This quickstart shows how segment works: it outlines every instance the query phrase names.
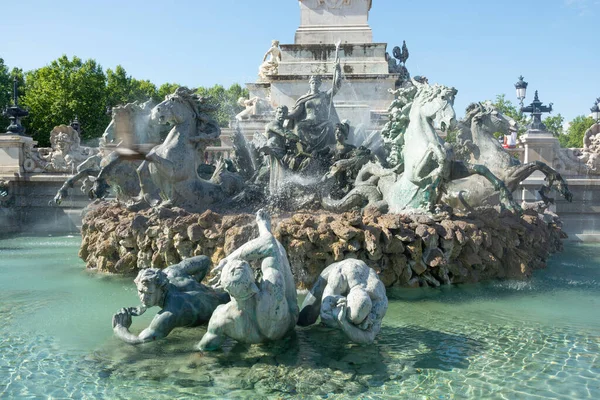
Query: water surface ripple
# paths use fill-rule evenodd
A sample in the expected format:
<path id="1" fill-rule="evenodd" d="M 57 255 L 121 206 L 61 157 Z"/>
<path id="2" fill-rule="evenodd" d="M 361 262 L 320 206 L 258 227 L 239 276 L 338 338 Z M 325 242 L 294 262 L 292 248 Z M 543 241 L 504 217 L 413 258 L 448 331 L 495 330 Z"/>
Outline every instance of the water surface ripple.
<path id="1" fill-rule="evenodd" d="M 118 308 L 138 304 L 132 279 L 89 273 L 76 255 L 80 237 L 21 238 L 0 240 L 0 398 L 107 398 L 111 399 L 234 398 L 326 398 L 493 399 L 599 399 L 600 392 L 600 245 L 567 245 L 564 253 L 552 257 L 548 270 L 538 271 L 530 281 L 508 281 L 450 287 L 434 290 L 389 290 L 390 306 L 378 339 L 372 347 L 350 344 L 341 333 L 318 326 L 297 329 L 293 336 L 279 342 L 256 346 L 248 346 L 228 342 L 223 351 L 210 354 L 197 353 L 194 347 L 205 331 L 204 327 L 176 330 L 166 340 L 135 347 L 120 342 L 111 335 L 110 318 Z M 133 330 L 137 332 L 147 325 L 154 313 L 150 312 L 134 321 Z"/>

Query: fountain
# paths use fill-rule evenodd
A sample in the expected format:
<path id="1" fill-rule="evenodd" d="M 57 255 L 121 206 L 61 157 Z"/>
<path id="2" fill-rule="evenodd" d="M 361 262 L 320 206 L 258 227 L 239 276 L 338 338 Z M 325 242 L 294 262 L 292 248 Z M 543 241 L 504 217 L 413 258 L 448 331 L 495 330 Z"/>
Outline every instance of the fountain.
<path id="1" fill-rule="evenodd" d="M 499 127 L 508 129 L 509 120 L 485 103 L 470 104 L 455 144 L 445 143 L 439 133 L 456 126 L 453 102 L 458 90 L 444 85 L 430 85 L 426 77 L 410 77 L 405 65 L 409 53 L 405 45 L 392 52 L 400 64 L 381 53 L 386 45 L 369 43 L 370 28 L 358 20 L 335 28 L 355 42 L 332 45 L 320 43 L 334 33 L 307 25 L 311 11 L 324 7 L 339 18 L 347 6 L 364 18 L 372 1 L 302 0 L 303 17 L 295 45 L 273 44 L 260 68 L 260 82 L 253 87 L 272 91 L 269 99 L 251 94 L 246 112 L 238 113 L 232 160 L 220 160 L 209 180 L 199 176 L 206 150 L 222 133 L 212 116 L 216 106 L 182 86 L 156 106 L 134 104 L 116 108 L 100 149 L 87 152 L 85 160 L 69 155 L 65 142 L 81 153 L 75 134 L 65 126 L 56 128 L 57 148 L 37 152 L 50 167 L 36 167 L 55 173 L 63 160 L 74 173 L 57 192 L 53 203 L 60 205 L 77 180 L 87 176 L 86 191 L 97 200 L 85 211 L 79 255 L 89 270 L 136 276 L 135 282 L 141 306 L 116 308 L 136 298 L 125 290 L 131 279 L 95 274 L 85 279 L 105 279 L 116 295 L 93 301 L 102 305 L 100 326 L 108 326 L 105 309 L 111 306 L 113 335 L 133 347 L 108 338 L 109 348 L 72 367 L 78 376 L 91 370 L 95 396 L 105 380 L 113 380 L 117 389 L 103 388 L 106 397 L 114 396 L 123 381 L 135 381 L 140 392 L 152 397 L 155 381 L 171 397 L 197 395 L 208 388 L 210 396 L 311 395 L 407 394 L 407 386 L 388 394 L 385 390 L 411 384 L 422 374 L 438 368 L 457 396 L 470 389 L 453 389 L 452 373 L 478 363 L 495 334 L 522 343 L 533 332 L 511 323 L 515 317 L 502 315 L 493 323 L 509 333 L 485 332 L 485 318 L 494 318 L 494 304 L 515 291 L 540 283 L 533 271 L 546 267 L 551 253 L 562 251 L 564 235 L 549 193 L 555 189 L 568 203 L 575 197 L 560 172 L 538 159 L 520 164 L 490 136 Z M 549 330 L 529 345 L 534 355 L 542 353 L 547 343 L 562 344 L 568 353 L 581 346 L 597 351 L 593 338 L 560 325 L 558 339 Z M 434 304 L 439 295 L 475 314 L 466 319 L 447 304 L 431 308 L 442 316 L 448 314 L 446 334 L 437 317 L 420 316 L 415 292 Z M 547 174 L 546 183 L 538 185 L 540 201 L 515 202 L 521 182 L 535 170 Z M 362 142 L 382 143 L 386 153 L 348 140 L 361 129 L 341 116 L 358 114 L 377 135 Z M 369 74 L 380 97 L 351 98 L 345 91 L 347 81 L 364 79 Z M 493 297 L 480 310 L 463 304 L 482 298 L 469 292 L 480 281 Z M 371 68 L 385 70 L 355 72 L 361 57 L 378 60 Z M 0 180 L 0 200 L 11 196 L 14 183 Z M 292 56 L 309 74 L 288 75 Z M 597 129 L 586 135 L 588 153 L 595 150 Z M 13 378 L 0 395 L 18 396 Z M 87 383 L 66 395 L 88 396 Z M 484 381 L 469 395 L 486 398 Z M 250 127 L 261 130 L 250 139 L 243 135 Z M 308 292 L 299 308 L 297 288 Z M 367 85 L 352 88 L 353 96 L 366 92 Z M 169 134 L 160 136 L 160 126 L 169 123 Z M 592 371 L 596 358 L 580 363 Z M 146 312 L 153 306 L 161 307 L 155 317 Z M 311 61 L 306 52 L 324 55 Z M 513 396 L 524 389 L 515 382 Z M 510 279 L 509 283 L 494 283 L 497 278 Z M 506 348 L 494 346 L 496 357 Z M 566 392 L 572 386 L 554 384 Z M 509 381 L 513 370 L 501 375 Z M 389 114 L 385 126 L 380 117 Z"/>

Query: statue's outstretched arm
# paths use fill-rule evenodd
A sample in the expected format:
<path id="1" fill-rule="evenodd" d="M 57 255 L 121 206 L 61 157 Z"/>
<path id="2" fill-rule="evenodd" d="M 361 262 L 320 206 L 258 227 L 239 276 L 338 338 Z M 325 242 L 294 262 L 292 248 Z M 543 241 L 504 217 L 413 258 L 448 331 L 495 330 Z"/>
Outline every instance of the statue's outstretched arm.
<path id="1" fill-rule="evenodd" d="M 221 273 L 226 264 L 231 261 L 236 260 L 252 261 L 262 259 L 273 255 L 276 244 L 274 237 L 270 234 L 268 235 L 260 236 L 246 243 L 224 258 L 220 262 L 212 271 L 213 277 L 209 282 L 215 288 L 221 288 Z"/>
<path id="2" fill-rule="evenodd" d="M 263 62 L 265 62 L 267 59 L 269 55 L 270 53 L 271 55 L 272 49 L 271 47 L 265 54 L 263 58 Z"/>
<path id="3" fill-rule="evenodd" d="M 145 329 L 138 335 L 133 334 L 128 330 L 132 323 L 131 318 L 131 312 L 127 309 L 121 309 L 118 313 L 113 316 L 113 331 L 118 338 L 129 344 L 135 345 L 152 341 L 166 337 L 175 326 L 175 317 L 170 311 L 162 311 L 154 317 L 149 327 Z"/>
<path id="4" fill-rule="evenodd" d="M 272 255 L 275 245 L 274 239 L 272 235 L 264 235 L 254 239 L 246 243 L 237 249 L 224 259 L 228 261 L 239 259 L 240 260 L 249 261 L 258 260 Z"/>
<path id="5" fill-rule="evenodd" d="M 347 318 L 347 305 L 345 299 L 338 301 L 338 305 L 335 311 L 338 325 L 350 339 L 352 341 L 359 344 L 369 344 L 373 343 L 376 335 L 380 331 L 381 321 L 374 321 L 373 325 L 364 330 L 350 323 Z"/>
<path id="6" fill-rule="evenodd" d="M 360 344 L 370 344 L 374 342 L 375 336 L 379 330 L 380 322 L 376 322 L 373 326 L 366 330 L 363 330 L 344 319 L 344 321 L 338 321 L 339 325 L 352 342 Z"/>
<path id="7" fill-rule="evenodd" d="M 219 305 L 213 314 L 208 324 L 207 331 L 202 338 L 198 346 L 198 349 L 204 351 L 213 351 L 219 349 L 226 338 L 224 334 L 224 326 L 231 322 L 225 314 L 226 310 Z"/>
<path id="8" fill-rule="evenodd" d="M 286 119 L 293 120 L 294 120 L 298 119 L 305 109 L 305 104 L 302 102 L 295 105 L 295 106 L 289 113 L 286 117 Z"/>
<path id="9" fill-rule="evenodd" d="M 332 88 L 327 91 L 327 94 L 332 97 L 336 95 L 339 91 L 342 85 L 342 80 L 341 65 L 338 58 L 335 66 L 335 70 L 334 72 Z"/>
<path id="10" fill-rule="evenodd" d="M 210 268 L 210 260 L 207 256 L 201 255 L 186 259 L 177 264 L 171 265 L 163 270 L 167 275 L 169 277 L 186 277 L 191 276 L 200 283 L 203 280 Z"/>

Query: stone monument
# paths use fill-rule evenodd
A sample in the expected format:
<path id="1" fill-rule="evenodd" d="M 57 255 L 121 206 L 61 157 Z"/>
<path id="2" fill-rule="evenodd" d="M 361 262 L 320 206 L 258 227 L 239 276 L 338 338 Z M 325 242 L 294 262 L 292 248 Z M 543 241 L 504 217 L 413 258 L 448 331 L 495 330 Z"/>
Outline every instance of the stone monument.
<path id="1" fill-rule="evenodd" d="M 301 12 L 301 23 L 295 35 L 295 44 L 326 44 L 335 43 L 339 38 L 344 43 L 358 44 L 363 43 L 372 43 L 372 32 L 368 22 L 368 14 L 372 5 L 372 0 L 299 0 Z"/>
<path id="2" fill-rule="evenodd" d="M 354 126 L 361 124 L 367 128 L 377 129 L 384 121 L 381 117 L 394 97 L 387 89 L 394 89 L 405 75 L 398 73 L 390 73 L 385 43 L 374 43 L 368 17 L 372 4 L 372 0 L 300 0 L 299 4 L 300 10 L 300 25 L 296 31 L 294 44 L 279 44 L 280 57 L 275 72 L 262 74 L 258 82 L 247 84 L 251 99 L 255 97 L 269 101 L 273 110 L 280 106 L 286 106 L 292 111 L 297 100 L 306 93 L 306 83 L 311 76 L 318 75 L 322 78 L 322 90 L 327 92 L 332 86 L 336 55 L 339 57 L 344 83 L 336 95 L 334 102 L 340 121 L 347 120 Z M 243 121 L 240 127 L 247 136 L 251 136 L 257 129 L 260 117 L 254 115 L 251 120 Z M 265 116 L 262 126 L 270 120 L 269 116 Z M 225 129 L 224 136 L 230 134 Z M 338 41 L 340 46 L 336 49 Z"/>

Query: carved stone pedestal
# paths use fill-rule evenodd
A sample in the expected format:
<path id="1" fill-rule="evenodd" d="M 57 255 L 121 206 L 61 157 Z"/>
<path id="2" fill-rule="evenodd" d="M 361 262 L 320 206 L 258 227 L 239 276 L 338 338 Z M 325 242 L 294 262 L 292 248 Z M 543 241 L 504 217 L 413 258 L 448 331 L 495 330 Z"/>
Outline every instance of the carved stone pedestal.
<path id="1" fill-rule="evenodd" d="M 552 166 L 556 157 L 556 148 L 560 147 L 558 139 L 553 134 L 549 132 L 537 130 L 528 130 L 525 134 L 520 137 L 525 149 L 524 160 L 525 163 L 536 161 L 540 161 L 546 163 L 547 165 Z"/>
<path id="2" fill-rule="evenodd" d="M 0 136 L 0 176 L 10 177 L 23 174 L 24 150 L 25 146 L 33 146 L 35 143 L 32 138 L 23 136 L 15 135 L 5 134 Z"/>

